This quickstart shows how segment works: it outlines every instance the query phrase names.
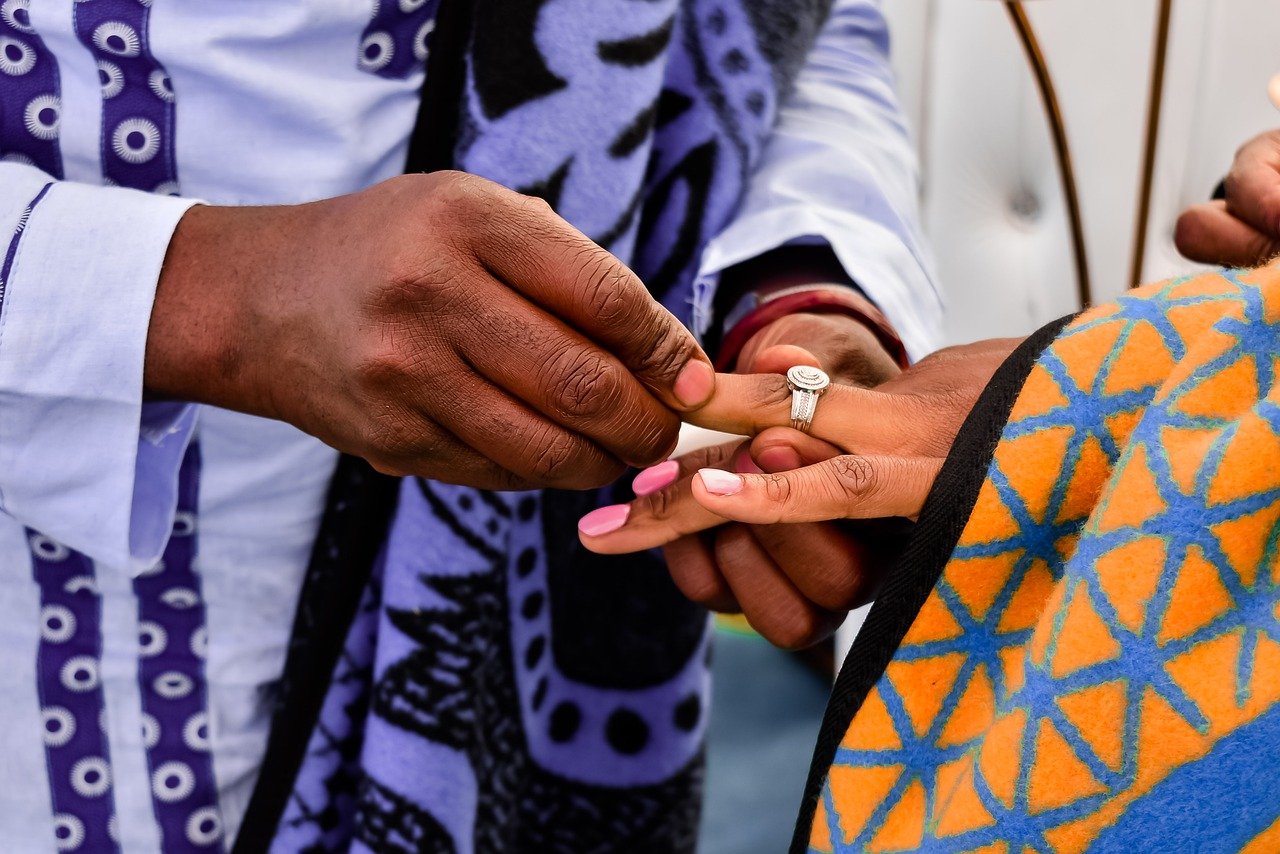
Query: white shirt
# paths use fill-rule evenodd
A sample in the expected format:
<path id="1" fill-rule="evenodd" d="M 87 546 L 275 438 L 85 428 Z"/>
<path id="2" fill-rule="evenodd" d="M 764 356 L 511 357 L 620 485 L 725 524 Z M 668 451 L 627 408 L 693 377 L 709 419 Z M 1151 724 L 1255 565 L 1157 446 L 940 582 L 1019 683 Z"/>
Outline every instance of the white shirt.
<path id="1" fill-rule="evenodd" d="M 0 837 L 26 851 L 53 850 L 50 791 L 35 674 L 41 604 L 24 527 L 40 532 L 93 559 L 102 600 L 101 672 L 120 845 L 127 852 L 159 849 L 144 747 L 138 679 L 138 613 L 131 579 L 157 562 L 173 525 L 177 466 L 190 435 L 198 429 L 202 453 L 197 570 L 202 585 L 209 646 L 205 663 L 213 766 L 226 838 L 234 838 L 264 751 L 270 712 L 263 690 L 280 676 L 298 594 L 336 453 L 288 425 L 203 406 L 143 410 L 142 364 L 151 304 L 168 242 L 189 201 L 104 186 L 100 146 L 102 99 L 94 57 L 75 35 L 73 0 L 43 0 L 29 7 L 31 25 L 57 63 L 62 105 L 57 138 L 66 175 L 62 182 L 21 163 L 0 163 L 0 251 L 16 246 L 0 306 L 0 557 L 0 722 Z M 416 116 L 422 73 L 394 80 L 359 69 L 356 56 L 373 5 L 366 0 L 152 0 L 147 42 L 176 91 L 173 154 L 183 196 L 217 204 L 294 203 L 348 193 L 399 174 Z M 798 238 L 826 239 L 861 288 L 882 307 L 916 357 L 936 342 L 941 310 L 917 224 L 915 161 L 892 91 L 884 26 L 877 0 L 838 0 L 774 133 L 738 217 L 704 252 L 701 281 L 710 286 L 720 270 Z M 21 231 L 23 211 L 44 191 Z M 0 72 L 0 101 L 13 84 Z"/>

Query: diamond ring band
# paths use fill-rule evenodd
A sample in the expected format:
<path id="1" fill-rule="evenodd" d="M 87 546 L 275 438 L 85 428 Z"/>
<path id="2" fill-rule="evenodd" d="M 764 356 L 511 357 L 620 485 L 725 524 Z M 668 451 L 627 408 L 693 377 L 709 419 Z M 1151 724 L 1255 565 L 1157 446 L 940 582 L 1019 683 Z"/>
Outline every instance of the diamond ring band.
<path id="1" fill-rule="evenodd" d="M 791 411 L 791 428 L 808 433 L 815 413 L 818 401 L 831 383 L 827 374 L 821 370 L 813 367 L 800 365 L 792 367 L 787 373 L 788 386 L 792 392 Z"/>

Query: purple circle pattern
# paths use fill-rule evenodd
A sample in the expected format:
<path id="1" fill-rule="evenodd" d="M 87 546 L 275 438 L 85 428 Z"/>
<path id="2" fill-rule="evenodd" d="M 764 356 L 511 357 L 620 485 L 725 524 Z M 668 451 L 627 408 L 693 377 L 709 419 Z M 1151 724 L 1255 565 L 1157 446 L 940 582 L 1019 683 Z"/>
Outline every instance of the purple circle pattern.
<path id="1" fill-rule="evenodd" d="M 204 605 L 200 593 L 200 580 L 193 567 L 197 544 L 196 516 L 200 459 L 198 446 L 193 441 L 180 468 L 177 510 L 173 530 L 162 559 L 153 570 L 136 576 L 133 586 L 139 609 L 139 681 L 153 806 L 165 851 L 222 851 L 223 830 L 212 763 L 204 670 Z"/>
<path id="2" fill-rule="evenodd" d="M 194 441 L 181 465 L 177 520 L 163 557 L 154 570 L 135 579 L 139 626 L 139 672 L 143 728 L 154 810 L 164 851 L 222 851 L 224 834 L 212 764 L 203 659 L 207 645 L 199 578 L 194 571 L 199 453 Z M 93 561 L 34 531 L 27 532 L 41 597 L 37 676 L 53 814 L 51 826 L 57 850 L 119 852 L 103 692 L 101 685 L 101 604 Z M 178 189 L 174 150 L 174 87 L 164 67 L 149 53 L 149 0 L 101 0 L 75 5 L 76 37 L 94 56 L 102 99 L 101 154 L 105 183 L 177 196 Z M 0 0 L 0 153 L 0 157 L 32 163 L 59 179 L 63 173 L 58 137 L 61 113 L 57 63 L 31 25 L 28 0 Z M 48 189 L 48 184 L 32 202 L 14 234 L 0 274 L 0 296 L 26 218 Z"/>
<path id="3" fill-rule="evenodd" d="M 100 144 L 104 178 L 116 185 L 177 196 L 177 174 L 174 150 L 175 97 L 173 85 L 164 67 L 151 55 L 148 31 L 151 4 L 145 0 L 98 0 L 75 4 L 75 31 L 80 42 L 91 52 L 97 64 L 102 100 L 102 126 Z"/>
<path id="4" fill-rule="evenodd" d="M 61 851 L 120 851 L 110 832 L 114 815 L 108 744 L 101 724 L 105 707 L 99 670 L 101 655 L 101 602 L 92 561 L 31 529 L 26 530 L 32 558 L 33 576 L 40 590 L 39 643 L 37 654 L 37 684 L 53 814 L 52 830 L 56 848 Z"/>
<path id="5" fill-rule="evenodd" d="M 357 66 L 363 71 L 390 79 L 404 79 L 425 68 L 440 0 L 377 0 L 373 16 L 362 34 L 357 56 Z"/>
<path id="6" fill-rule="evenodd" d="M 59 74 L 56 61 L 32 26 L 30 16 L 30 0 L 3 0 L 0 4 L 0 90 L 5 95 L 0 100 L 0 159 L 28 163 L 36 166 L 55 178 L 63 178 L 63 168 L 58 139 L 61 114 Z"/>

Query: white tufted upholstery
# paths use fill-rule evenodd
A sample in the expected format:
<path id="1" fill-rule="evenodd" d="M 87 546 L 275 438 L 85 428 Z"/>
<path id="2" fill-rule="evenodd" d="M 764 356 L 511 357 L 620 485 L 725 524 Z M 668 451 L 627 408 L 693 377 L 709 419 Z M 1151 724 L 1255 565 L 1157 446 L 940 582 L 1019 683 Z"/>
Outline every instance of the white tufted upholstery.
<path id="1" fill-rule="evenodd" d="M 895 61 L 904 102 L 916 128 L 924 179 L 924 214 L 947 304 L 947 337 L 952 342 L 1025 333 L 1077 307 L 1065 212 L 1045 119 L 1026 62 L 999 0 L 882 0 L 893 31 Z M 1076 168 L 1095 295 L 1101 301 L 1122 291 L 1129 273 L 1156 11 L 1156 0 L 1033 0 L 1024 4 L 1040 38 L 1061 98 Z M 1280 124 L 1280 116 L 1267 98 L 1267 82 L 1280 68 L 1280 5 L 1274 0 L 1175 0 L 1144 281 L 1192 269 L 1172 248 L 1172 231 L 1178 212 L 1188 204 L 1205 200 L 1229 167 L 1234 150 L 1248 137 Z"/>

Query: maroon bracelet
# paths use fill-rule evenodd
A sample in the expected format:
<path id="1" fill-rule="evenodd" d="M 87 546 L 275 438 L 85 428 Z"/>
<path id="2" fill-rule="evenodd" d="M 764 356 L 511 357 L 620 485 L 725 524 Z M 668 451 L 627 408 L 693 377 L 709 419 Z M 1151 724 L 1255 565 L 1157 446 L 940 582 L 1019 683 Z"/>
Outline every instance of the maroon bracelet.
<path id="1" fill-rule="evenodd" d="M 885 349 L 903 369 L 909 366 L 909 360 L 903 343 L 883 313 L 870 301 L 850 289 L 814 288 L 795 293 L 785 293 L 767 299 L 744 317 L 726 334 L 716 360 L 716 369 L 722 371 L 731 370 L 742 350 L 755 334 L 776 320 L 796 313 L 842 314 L 860 321 L 874 334 Z"/>

